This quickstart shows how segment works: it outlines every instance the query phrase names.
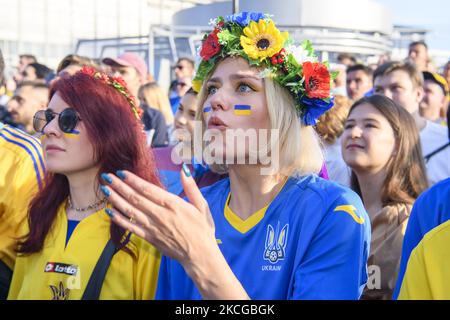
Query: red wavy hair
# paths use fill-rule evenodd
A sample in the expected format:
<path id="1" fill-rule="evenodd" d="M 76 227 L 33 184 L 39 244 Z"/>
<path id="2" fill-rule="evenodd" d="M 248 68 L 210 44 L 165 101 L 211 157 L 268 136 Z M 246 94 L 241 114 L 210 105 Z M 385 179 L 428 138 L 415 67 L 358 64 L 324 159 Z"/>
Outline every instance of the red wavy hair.
<path id="1" fill-rule="evenodd" d="M 60 78 L 52 86 L 50 90 L 50 99 L 57 92 L 65 102 L 75 109 L 80 115 L 94 149 L 94 154 L 100 168 L 96 178 L 99 186 L 102 182 L 99 174 L 105 172 L 115 172 L 119 170 L 128 170 L 156 185 L 161 186 L 158 176 L 152 152 L 146 145 L 146 140 L 142 125 L 133 113 L 130 105 L 125 97 L 113 87 L 82 72 L 78 72 L 74 75 Z M 20 241 L 18 249 L 19 253 L 28 254 L 39 252 L 42 248 L 46 237 L 56 218 L 58 209 L 69 195 L 69 184 L 65 175 L 47 172 L 43 187 L 31 201 L 29 209 L 29 233 Z M 111 222 L 110 232 L 112 241 L 121 249 L 127 244 L 123 242 L 125 230 Z"/>

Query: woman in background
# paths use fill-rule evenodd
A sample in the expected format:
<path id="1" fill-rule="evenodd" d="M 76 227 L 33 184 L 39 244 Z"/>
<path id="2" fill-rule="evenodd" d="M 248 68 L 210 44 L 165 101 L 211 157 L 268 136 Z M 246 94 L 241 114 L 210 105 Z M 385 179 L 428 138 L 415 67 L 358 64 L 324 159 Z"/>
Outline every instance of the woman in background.
<path id="1" fill-rule="evenodd" d="M 345 162 L 352 169 L 351 184 L 352 188 L 362 197 L 364 205 L 369 215 L 372 228 L 371 250 L 368 263 L 369 267 L 369 280 L 363 299 L 391 299 L 399 270 L 403 238 L 413 204 L 415 200 L 427 187 L 426 173 L 422 156 L 418 132 L 413 119 L 409 113 L 390 99 L 381 95 L 374 95 L 357 100 L 351 107 L 342 138 L 342 151 Z"/>
<path id="2" fill-rule="evenodd" d="M 149 107 L 160 111 L 163 115 L 168 126 L 172 125 L 174 120 L 174 116 L 171 108 L 169 99 L 166 92 L 155 82 L 150 82 L 141 86 L 138 93 L 138 97 L 141 102 L 141 105 L 145 105 Z"/>

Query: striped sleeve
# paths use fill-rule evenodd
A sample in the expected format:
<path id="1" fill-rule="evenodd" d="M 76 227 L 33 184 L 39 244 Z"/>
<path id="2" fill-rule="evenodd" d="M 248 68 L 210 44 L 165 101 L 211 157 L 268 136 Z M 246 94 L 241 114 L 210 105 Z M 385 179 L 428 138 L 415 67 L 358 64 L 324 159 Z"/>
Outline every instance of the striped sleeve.
<path id="1" fill-rule="evenodd" d="M 9 162 L 9 167 L 14 163 L 20 165 L 17 161 L 25 162 L 31 163 L 33 168 L 33 177 L 35 177 L 39 188 L 42 188 L 43 179 L 45 174 L 45 170 L 41 145 L 39 140 L 11 126 L 4 126 L 0 132 L 0 139 L 5 147 L 9 149 L 11 153 L 16 154 L 17 158 L 15 160 L 11 159 L 4 159 L 4 162 Z M 7 163 L 1 168 L 9 168 Z"/>

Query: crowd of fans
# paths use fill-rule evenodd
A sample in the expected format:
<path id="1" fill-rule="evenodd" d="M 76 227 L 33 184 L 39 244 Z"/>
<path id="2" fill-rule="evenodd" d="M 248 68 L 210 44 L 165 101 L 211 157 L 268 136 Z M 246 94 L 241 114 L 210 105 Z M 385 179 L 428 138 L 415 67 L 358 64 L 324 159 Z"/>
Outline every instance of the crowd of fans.
<path id="1" fill-rule="evenodd" d="M 350 54 L 342 53 L 331 65 L 331 69 L 338 72 L 331 89 L 334 101 L 334 108 L 322 115 L 314 128 L 321 138 L 325 159 L 325 167 L 330 180 L 351 188 L 358 193 L 370 218 L 372 235 L 369 265 L 375 265 L 383 269 L 381 284 L 375 290 L 367 286 L 363 295 L 364 299 L 392 299 L 399 271 L 403 239 L 415 200 L 427 189 L 450 177 L 449 85 L 450 81 L 450 61 L 443 66 L 434 66 L 431 62 L 426 43 L 420 41 L 409 44 L 409 55 L 402 61 L 386 61 L 384 56 L 377 65 L 369 65 Z M 33 115 L 48 106 L 50 89 L 56 79 L 74 74 L 86 65 L 114 76 L 120 76 L 125 80 L 129 92 L 134 96 L 143 114 L 142 119 L 147 139 L 147 146 L 153 148 L 161 178 L 167 189 L 174 194 L 184 194 L 179 175 L 180 166 L 167 166 L 174 143 L 184 140 L 175 129 L 186 129 L 193 134 L 193 124 L 198 113 L 196 92 L 191 89 L 195 73 L 194 60 L 188 57 L 179 58 L 172 67 L 172 80 L 169 90 L 165 91 L 149 72 L 145 61 L 136 53 L 126 52 L 116 57 L 107 57 L 100 60 L 71 54 L 64 57 L 55 70 L 39 62 L 32 54 L 20 54 L 13 79 L 5 79 L 3 75 L 4 62 L 0 54 L 0 122 L 16 127 L 33 136 L 39 137 L 42 132 L 35 132 L 33 125 Z M 199 173 L 197 183 L 207 185 L 223 178 L 210 172 L 201 179 L 204 168 L 193 164 L 190 171 Z M 363 156 L 352 151 L 362 147 L 367 151 Z"/>

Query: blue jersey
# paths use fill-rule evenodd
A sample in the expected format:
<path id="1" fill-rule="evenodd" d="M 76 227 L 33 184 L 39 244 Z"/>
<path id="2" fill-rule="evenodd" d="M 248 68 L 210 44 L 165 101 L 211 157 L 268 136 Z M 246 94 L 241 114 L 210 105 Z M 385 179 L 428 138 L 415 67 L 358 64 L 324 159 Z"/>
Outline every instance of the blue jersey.
<path id="1" fill-rule="evenodd" d="M 421 241 L 425 235 L 438 226 L 450 219 L 450 177 L 436 184 L 425 192 L 415 201 L 408 223 L 402 247 L 402 254 L 400 268 L 396 286 L 393 296 L 393 299 L 397 299 L 403 280 L 409 258 L 412 252 Z"/>
<path id="2" fill-rule="evenodd" d="M 159 174 L 160 179 L 167 191 L 176 195 L 184 196 L 184 192 L 181 180 L 180 172 L 182 168 L 182 164 L 176 164 L 171 160 L 171 155 L 173 148 L 171 145 L 170 147 L 154 148 L 153 151 Z M 227 176 L 217 174 L 211 171 L 208 166 L 198 162 L 193 156 L 191 164 L 187 164 L 198 186 L 203 187 L 210 185 Z"/>
<path id="3" fill-rule="evenodd" d="M 230 191 L 230 182 L 228 178 L 201 190 L 209 205 L 215 224 L 217 241 L 221 252 L 251 299 L 359 299 L 367 280 L 367 260 L 370 247 L 370 221 L 359 197 L 353 191 L 313 175 L 300 178 L 289 178 L 280 192 L 270 204 L 262 217 L 252 225 L 247 225 L 253 216 L 240 224 L 235 221 L 241 219 L 236 216 L 234 221 L 224 213 Z M 156 299 L 202 299 L 201 295 L 180 264 L 171 258 L 163 257 L 160 269 Z"/>

